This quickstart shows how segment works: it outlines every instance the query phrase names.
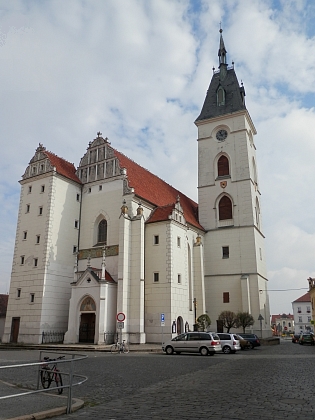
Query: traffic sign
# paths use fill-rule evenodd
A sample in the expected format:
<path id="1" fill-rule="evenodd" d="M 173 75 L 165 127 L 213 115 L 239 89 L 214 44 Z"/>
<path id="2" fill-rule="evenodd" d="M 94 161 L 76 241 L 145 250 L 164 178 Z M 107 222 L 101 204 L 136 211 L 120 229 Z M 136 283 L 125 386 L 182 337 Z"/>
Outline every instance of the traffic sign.
<path id="1" fill-rule="evenodd" d="M 164 327 L 165 326 L 165 322 L 161 322 L 161 326 Z"/>
<path id="2" fill-rule="evenodd" d="M 165 314 L 163 313 L 161 313 L 161 323 L 164 322 L 165 322 Z"/>
<path id="3" fill-rule="evenodd" d="M 117 322 L 117 328 L 119 329 L 123 329 L 124 327 L 124 322 Z"/>
<path id="4" fill-rule="evenodd" d="M 118 314 L 117 312 L 116 318 L 118 322 L 123 322 L 125 319 L 126 318 L 124 313 L 120 312 Z"/>

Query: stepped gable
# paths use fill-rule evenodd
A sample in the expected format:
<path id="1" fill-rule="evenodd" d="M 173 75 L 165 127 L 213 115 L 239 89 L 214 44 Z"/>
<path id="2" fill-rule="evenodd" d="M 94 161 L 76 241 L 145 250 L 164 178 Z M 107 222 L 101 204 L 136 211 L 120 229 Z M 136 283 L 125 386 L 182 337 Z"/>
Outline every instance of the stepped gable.
<path id="1" fill-rule="evenodd" d="M 310 293 L 308 292 L 302 296 L 294 301 L 293 302 L 293 303 L 298 302 L 311 302 L 311 300 Z"/>
<path id="2" fill-rule="evenodd" d="M 121 168 L 126 168 L 129 187 L 134 188 L 134 192 L 138 197 L 159 207 L 167 206 L 172 204 L 173 208 L 178 196 L 180 197 L 180 203 L 183 209 L 184 215 L 187 222 L 196 227 L 203 230 L 202 226 L 198 223 L 198 205 L 192 200 L 179 191 L 174 188 L 158 177 L 142 167 L 115 149 L 113 149 Z"/>
<path id="3" fill-rule="evenodd" d="M 80 180 L 75 173 L 76 171 L 75 165 L 71 163 L 62 158 L 59 157 L 53 153 L 45 150 L 43 153 L 46 155 L 50 162 L 52 166 L 56 168 L 56 172 L 63 176 L 76 182 L 81 184 Z"/>

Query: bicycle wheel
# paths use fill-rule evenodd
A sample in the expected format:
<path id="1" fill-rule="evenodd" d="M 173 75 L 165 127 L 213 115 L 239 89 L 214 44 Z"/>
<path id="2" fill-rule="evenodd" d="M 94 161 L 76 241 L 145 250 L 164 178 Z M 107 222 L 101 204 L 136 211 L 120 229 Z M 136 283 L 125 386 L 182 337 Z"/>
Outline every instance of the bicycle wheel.
<path id="1" fill-rule="evenodd" d="M 44 368 L 41 371 L 41 382 L 44 389 L 48 389 L 50 387 L 52 380 L 51 372 L 48 370 Z"/>
<path id="2" fill-rule="evenodd" d="M 63 390 L 62 385 L 63 387 L 62 377 L 60 373 L 58 372 L 56 372 L 55 375 L 55 381 L 58 393 L 58 394 L 62 394 L 63 392 Z"/>
<path id="3" fill-rule="evenodd" d="M 117 354 L 119 351 L 119 345 L 117 344 L 113 344 L 110 349 L 111 353 L 113 354 Z"/>
<path id="4" fill-rule="evenodd" d="M 123 353 L 129 353 L 129 347 L 127 343 L 124 343 L 123 346 Z"/>

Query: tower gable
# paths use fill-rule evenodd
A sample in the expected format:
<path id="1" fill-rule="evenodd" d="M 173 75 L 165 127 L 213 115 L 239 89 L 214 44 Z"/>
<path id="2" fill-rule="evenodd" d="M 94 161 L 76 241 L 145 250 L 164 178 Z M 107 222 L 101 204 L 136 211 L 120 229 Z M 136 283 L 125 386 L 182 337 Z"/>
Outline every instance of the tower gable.
<path id="1" fill-rule="evenodd" d="M 236 74 L 233 67 L 227 69 L 226 74 L 224 78 L 222 78 L 221 69 L 213 74 L 201 112 L 196 121 L 204 120 L 236 112 L 241 110 L 245 110 L 246 108 L 244 99 L 245 93 L 243 86 L 240 87 L 238 81 Z M 217 99 L 222 96 L 222 101 Z M 223 63 L 221 66 L 225 66 Z"/>

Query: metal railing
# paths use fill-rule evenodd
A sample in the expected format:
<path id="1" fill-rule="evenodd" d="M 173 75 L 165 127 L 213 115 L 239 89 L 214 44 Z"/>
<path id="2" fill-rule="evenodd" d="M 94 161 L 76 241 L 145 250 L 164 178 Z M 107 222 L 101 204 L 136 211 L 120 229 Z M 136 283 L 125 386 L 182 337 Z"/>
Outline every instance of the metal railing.
<path id="1" fill-rule="evenodd" d="M 57 343 L 63 343 L 65 334 L 66 333 L 62 332 L 49 331 L 45 332 L 46 331 L 42 332 L 42 344 Z"/>
<path id="2" fill-rule="evenodd" d="M 42 350 L 40 353 L 40 362 L 19 364 L 17 365 L 0 366 L 0 369 L 9 369 L 29 367 L 34 366 L 38 366 L 37 375 L 37 379 L 36 390 L 28 391 L 16 394 L 12 394 L 3 396 L 0 396 L 0 400 L 5 399 L 24 396 L 39 393 L 55 390 L 62 388 L 68 388 L 67 406 L 66 411 L 67 414 L 71 413 L 72 391 L 72 387 L 80 385 L 87 381 L 88 378 L 85 376 L 80 374 L 74 373 L 74 368 L 73 364 L 78 361 L 85 359 L 89 356 L 85 355 L 79 354 L 64 353 L 55 351 L 46 351 Z M 43 365 L 47 365 L 47 360 L 44 360 L 42 354 L 49 354 L 69 356 L 70 357 L 62 360 L 54 360 L 53 364 L 70 363 L 69 372 L 64 371 L 60 370 L 59 373 L 61 375 L 65 375 L 69 377 L 69 383 L 58 387 L 52 387 L 45 389 L 39 389 L 40 385 L 40 378 L 41 368 Z M 73 378 L 79 378 L 82 379 L 74 384 Z"/>

